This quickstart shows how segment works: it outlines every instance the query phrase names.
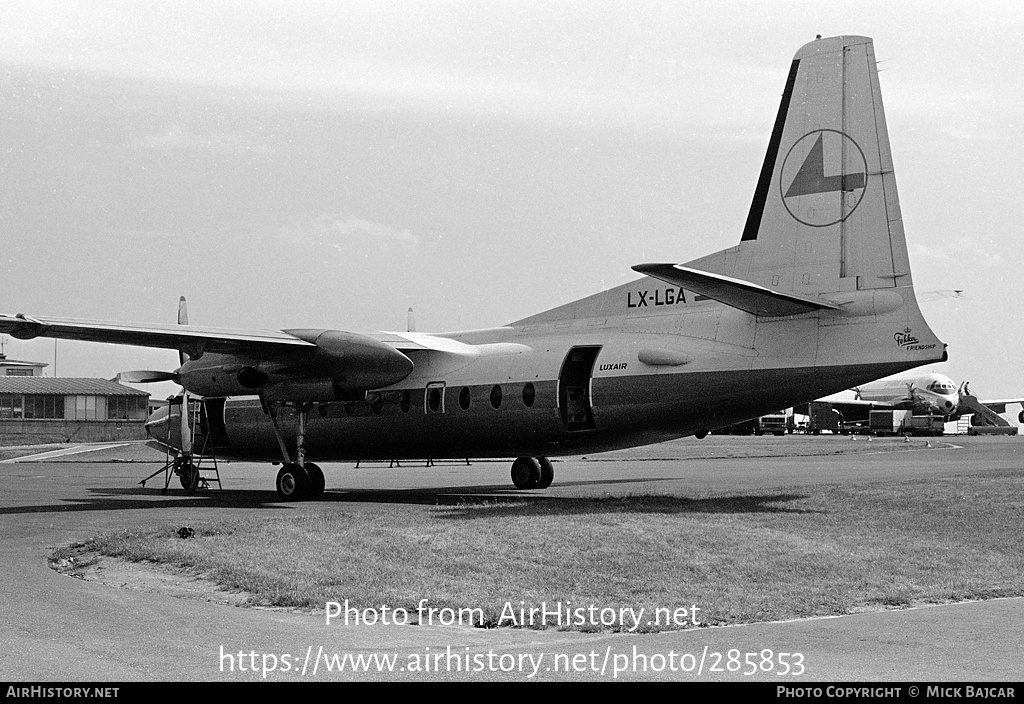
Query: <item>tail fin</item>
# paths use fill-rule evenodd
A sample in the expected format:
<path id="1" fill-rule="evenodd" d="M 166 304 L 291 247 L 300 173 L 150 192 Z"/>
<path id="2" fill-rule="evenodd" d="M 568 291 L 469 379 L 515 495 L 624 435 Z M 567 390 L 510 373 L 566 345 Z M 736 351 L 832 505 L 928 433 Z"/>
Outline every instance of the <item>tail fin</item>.
<path id="1" fill-rule="evenodd" d="M 805 296 L 908 286 L 912 284 L 872 41 L 867 37 L 845 36 L 815 40 L 800 49 L 791 64 L 778 114 L 739 246 L 687 264 L 695 268 L 730 276 L 777 290 Z"/>
<path id="2" fill-rule="evenodd" d="M 792 365 L 813 355 L 815 366 L 856 367 L 859 375 L 833 376 L 847 386 L 945 358 L 945 347 L 923 319 L 914 293 L 872 43 L 868 37 L 846 36 L 815 40 L 799 49 L 790 67 L 779 110 L 740 244 L 681 265 L 668 263 L 640 264 L 632 269 L 670 285 L 674 302 L 652 323 L 648 292 L 658 290 L 652 281 L 632 282 L 514 323 L 539 323 L 562 319 L 624 315 L 626 329 L 657 330 L 676 325 L 680 334 L 714 338 L 721 342 L 758 348 L 759 364 Z M 706 298 L 753 316 L 754 320 L 735 318 L 720 307 L 703 305 Z M 668 299 L 656 295 L 653 306 L 663 306 Z M 679 320 L 668 324 L 670 312 L 679 312 Z"/>

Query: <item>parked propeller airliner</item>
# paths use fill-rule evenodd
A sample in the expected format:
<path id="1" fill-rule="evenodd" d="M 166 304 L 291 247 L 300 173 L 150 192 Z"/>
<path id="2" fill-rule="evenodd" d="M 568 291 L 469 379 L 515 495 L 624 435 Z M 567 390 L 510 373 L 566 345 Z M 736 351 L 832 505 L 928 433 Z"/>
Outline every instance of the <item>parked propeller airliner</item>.
<path id="1" fill-rule="evenodd" d="M 282 462 L 276 486 L 284 499 L 316 498 L 324 491 L 324 473 L 307 458 L 323 461 L 457 457 L 516 457 L 511 477 L 518 488 L 544 488 L 553 480 L 550 456 L 597 452 L 695 435 L 946 358 L 945 348 L 922 318 L 913 287 L 872 42 L 861 36 L 816 39 L 799 50 L 789 68 L 778 113 L 739 244 L 684 264 L 660 263 L 634 265 L 641 279 L 494 329 L 438 334 L 411 332 L 358 333 L 319 329 L 253 331 L 81 321 L 23 315 L 0 315 L 0 331 L 25 339 L 41 336 L 176 349 L 188 357 L 176 372 L 131 372 L 126 380 L 175 380 L 203 401 L 193 431 L 221 457 Z M 182 483 L 194 482 L 192 456 L 178 405 L 153 416 L 150 433 L 176 450 Z"/>
<path id="2" fill-rule="evenodd" d="M 832 401 L 832 405 L 845 413 L 845 408 L 857 404 L 878 408 L 905 409 L 921 415 L 931 414 L 945 416 L 947 421 L 954 421 L 963 416 L 983 414 L 991 419 L 993 414 L 1005 413 L 1007 405 L 1024 404 L 1024 398 L 1012 398 L 980 401 L 970 393 L 966 382 L 959 387 L 947 376 L 936 373 L 928 373 L 914 377 L 886 379 L 869 383 L 853 389 L 856 394 L 856 401 Z M 1024 424 L 1024 409 L 1017 418 Z M 986 407 L 987 411 L 980 409 L 978 405 Z"/>

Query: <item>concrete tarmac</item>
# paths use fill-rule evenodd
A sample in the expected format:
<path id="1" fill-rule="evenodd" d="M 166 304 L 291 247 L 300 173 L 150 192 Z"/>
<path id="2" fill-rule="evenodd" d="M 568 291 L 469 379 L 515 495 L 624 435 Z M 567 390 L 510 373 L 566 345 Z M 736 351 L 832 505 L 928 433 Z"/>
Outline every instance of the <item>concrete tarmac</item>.
<path id="1" fill-rule="evenodd" d="M 437 626 L 326 626 L 322 615 L 236 607 L 183 596 L 191 588 L 150 590 L 70 578 L 48 568 L 51 549 L 126 527 L 229 518 L 271 511 L 299 514 L 345 509 L 372 511 L 383 503 L 420 511 L 461 498 L 519 494 L 508 481 L 508 462 L 445 463 L 427 469 L 422 463 L 324 466 L 329 487 L 323 501 L 295 504 L 279 502 L 273 488 L 275 472 L 270 466 L 235 462 L 222 468 L 225 490 L 188 495 L 177 489 L 163 495 L 159 476 L 143 488 L 136 483 L 159 465 L 102 461 L 124 453 L 124 448 L 34 461 L 0 463 L 0 640 L 0 672 L 10 681 L 415 680 L 759 680 L 794 686 L 810 682 L 904 681 L 1011 682 L 1020 680 L 1024 614 L 1024 599 L 1005 599 L 808 620 L 645 634 L 595 634 L 501 628 L 492 630 Z M 759 492 L 803 485 L 971 475 L 1019 469 L 1024 465 L 1024 438 L 955 438 L 910 441 L 833 438 L 721 438 L 712 436 L 556 463 L 556 482 L 544 495 L 558 497 L 694 491 Z M 728 658 L 731 649 L 743 654 L 772 650 L 773 670 L 744 675 L 748 667 Z M 361 654 L 370 660 L 348 661 L 344 671 L 328 671 L 324 654 Z M 864 443 L 849 454 L 829 454 L 825 447 L 849 448 L 851 442 Z M 786 653 L 790 674 L 782 675 L 778 653 Z"/>

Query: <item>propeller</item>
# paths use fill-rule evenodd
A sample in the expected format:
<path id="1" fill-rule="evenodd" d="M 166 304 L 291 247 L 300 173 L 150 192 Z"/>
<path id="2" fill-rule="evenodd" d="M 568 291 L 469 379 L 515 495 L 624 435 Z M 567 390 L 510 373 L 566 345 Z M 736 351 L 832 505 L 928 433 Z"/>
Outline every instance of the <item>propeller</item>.
<path id="1" fill-rule="evenodd" d="M 131 383 L 152 383 L 170 381 L 181 384 L 179 371 L 170 372 L 153 370 L 135 370 L 117 373 L 113 381 Z M 182 408 L 180 416 L 181 422 L 181 439 L 180 456 L 184 463 L 190 463 L 192 452 L 192 435 L 189 420 L 189 395 L 187 389 L 182 385 Z M 187 303 L 185 297 L 181 296 L 179 302 L 177 319 L 178 325 L 188 325 Z M 188 355 L 179 350 L 179 367 L 188 360 Z"/>
<path id="2" fill-rule="evenodd" d="M 189 422 L 189 395 L 187 389 L 182 385 L 181 437 L 181 453 L 190 460 L 192 453 L 192 439 L 191 428 Z M 179 325 L 188 325 L 188 320 L 187 305 L 185 297 L 181 296 L 179 302 L 177 321 Z M 185 363 L 188 359 L 188 355 L 179 349 L 179 367 Z"/>
<path id="3" fill-rule="evenodd" d="M 171 372 L 148 370 L 135 370 L 133 371 L 121 372 L 116 375 L 113 381 L 120 383 L 153 383 L 167 381 L 172 381 L 180 384 L 179 376 L 177 372 Z"/>

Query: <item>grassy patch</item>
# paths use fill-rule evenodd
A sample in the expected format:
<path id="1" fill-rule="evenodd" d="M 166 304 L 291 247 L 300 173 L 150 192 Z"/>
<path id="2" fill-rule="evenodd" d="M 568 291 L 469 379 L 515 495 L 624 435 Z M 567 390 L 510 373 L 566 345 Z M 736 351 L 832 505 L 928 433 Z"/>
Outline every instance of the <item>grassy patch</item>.
<path id="1" fill-rule="evenodd" d="M 180 539 L 177 526 L 99 536 L 88 548 L 107 555 L 186 567 L 229 588 L 250 592 L 256 604 L 323 610 L 325 602 L 347 600 L 359 609 L 382 606 L 414 611 L 422 598 L 433 608 L 480 608 L 486 625 L 496 625 L 507 602 L 516 609 L 567 602 L 583 607 L 651 609 L 699 606 L 698 620 L 704 624 L 737 623 L 845 613 L 923 603 L 1024 595 L 1024 522 L 1020 521 L 1023 476 L 1008 473 L 1001 475 L 845 486 L 819 486 L 735 496 L 650 495 L 592 499 L 540 499 L 438 507 L 425 511 L 387 505 L 377 512 L 339 510 L 338 505 L 319 505 L 307 514 L 255 518 L 194 525 L 195 537 Z M 639 630 L 662 630 L 645 623 Z"/>

